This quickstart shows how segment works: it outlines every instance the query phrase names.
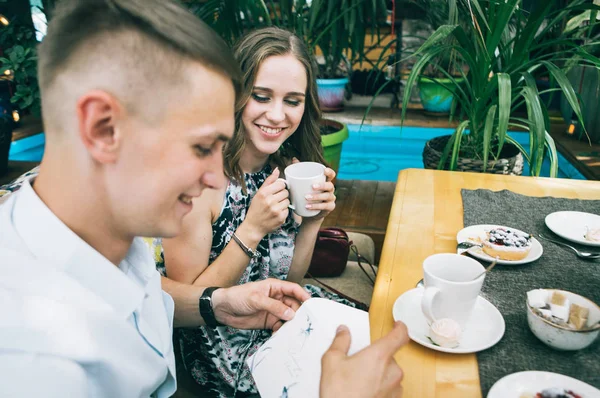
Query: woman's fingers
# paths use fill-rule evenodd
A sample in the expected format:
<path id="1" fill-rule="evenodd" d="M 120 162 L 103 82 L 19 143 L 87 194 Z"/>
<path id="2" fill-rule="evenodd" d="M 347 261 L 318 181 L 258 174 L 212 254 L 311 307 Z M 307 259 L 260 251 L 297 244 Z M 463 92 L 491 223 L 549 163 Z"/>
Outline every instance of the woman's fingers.
<path id="1" fill-rule="evenodd" d="M 284 189 L 274 194 L 273 193 L 274 203 L 278 203 L 283 201 L 289 198 L 289 191 L 286 189 Z"/>
<path id="2" fill-rule="evenodd" d="M 335 187 L 332 182 L 328 181 L 327 182 L 315 184 L 312 187 L 315 192 L 333 192 L 335 191 Z"/>
<path id="3" fill-rule="evenodd" d="M 330 182 L 335 178 L 336 174 L 334 170 L 330 168 L 326 167 L 328 168 L 325 168 L 324 173 L 328 182 Z"/>
<path id="4" fill-rule="evenodd" d="M 307 203 L 312 203 L 331 202 L 335 202 L 336 198 L 333 192 L 322 192 L 320 193 L 316 193 L 310 194 L 305 197 L 307 201 Z"/>
<path id="5" fill-rule="evenodd" d="M 316 210 L 320 210 L 328 212 L 332 212 L 335 208 L 335 202 L 321 202 L 317 203 L 307 203 L 306 206 L 307 209 Z"/>

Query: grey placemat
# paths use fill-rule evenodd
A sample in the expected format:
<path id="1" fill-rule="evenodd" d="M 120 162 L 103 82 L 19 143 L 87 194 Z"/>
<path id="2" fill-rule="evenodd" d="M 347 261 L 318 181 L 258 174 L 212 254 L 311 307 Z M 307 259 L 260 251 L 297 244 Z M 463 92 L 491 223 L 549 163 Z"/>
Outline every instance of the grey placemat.
<path id="1" fill-rule="evenodd" d="M 557 351 L 545 345 L 534 336 L 528 327 L 526 313 L 526 292 L 535 288 L 558 288 L 574 292 L 600 303 L 600 262 L 588 262 L 578 259 L 570 250 L 539 239 L 545 251 L 540 259 L 527 265 L 498 265 L 486 278 L 482 294 L 500 310 L 506 323 L 506 331 L 502 340 L 495 346 L 477 354 L 483 398 L 497 380 L 511 373 L 528 370 L 538 370 L 554 372 L 573 377 L 600 388 L 600 339 L 584 350 L 569 352 Z M 569 210 L 600 214 L 600 200 L 583 200 L 548 197 L 537 198 L 520 195 L 506 190 L 497 192 L 482 190 L 462 190 L 465 227 L 480 224 L 493 224 L 513 227 L 530 233 L 535 236 L 539 233 L 554 235 L 544 224 L 545 216 L 556 211 Z"/>

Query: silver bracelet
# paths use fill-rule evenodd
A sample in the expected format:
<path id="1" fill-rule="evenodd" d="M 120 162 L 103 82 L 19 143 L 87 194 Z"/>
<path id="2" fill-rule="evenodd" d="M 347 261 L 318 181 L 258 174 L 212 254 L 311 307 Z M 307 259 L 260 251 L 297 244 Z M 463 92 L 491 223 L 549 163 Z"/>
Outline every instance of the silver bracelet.
<path id="1" fill-rule="evenodd" d="M 236 242 L 245 253 L 249 257 L 252 259 L 256 259 L 260 256 L 257 250 L 252 249 L 242 242 L 242 240 L 234 233 L 233 232 L 232 235 L 233 240 Z"/>

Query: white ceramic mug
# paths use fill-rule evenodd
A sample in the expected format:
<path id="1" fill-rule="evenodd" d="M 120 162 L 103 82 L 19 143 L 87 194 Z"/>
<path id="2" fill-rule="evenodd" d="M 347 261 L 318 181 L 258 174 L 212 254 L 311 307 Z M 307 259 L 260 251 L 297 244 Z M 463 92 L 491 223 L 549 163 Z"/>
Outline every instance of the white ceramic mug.
<path id="1" fill-rule="evenodd" d="M 312 217 L 318 215 L 321 210 L 311 210 L 306 208 L 306 195 L 315 193 L 312 185 L 326 182 L 325 172 L 325 166 L 319 163 L 313 162 L 298 162 L 290 165 L 284 169 L 285 179 L 281 178 L 279 179 L 285 182 L 290 194 L 291 209 L 298 215 L 304 217 Z"/>
<path id="2" fill-rule="evenodd" d="M 479 262 L 469 257 L 457 254 L 446 253 L 432 255 L 426 258 L 423 264 L 425 290 L 421 302 L 421 307 L 425 316 L 430 322 L 444 318 L 450 318 L 458 322 L 463 331 L 470 317 L 481 289 L 486 274 L 476 277 L 486 270 Z"/>

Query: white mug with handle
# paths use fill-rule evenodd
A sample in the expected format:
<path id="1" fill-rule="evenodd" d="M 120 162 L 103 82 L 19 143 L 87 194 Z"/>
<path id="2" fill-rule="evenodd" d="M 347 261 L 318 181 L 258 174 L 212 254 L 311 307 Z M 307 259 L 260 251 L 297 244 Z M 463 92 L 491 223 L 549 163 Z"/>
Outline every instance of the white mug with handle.
<path id="1" fill-rule="evenodd" d="M 467 256 L 451 253 L 433 254 L 426 258 L 423 264 L 425 290 L 421 302 L 421 308 L 426 318 L 431 322 L 444 318 L 449 318 L 454 320 L 464 329 L 469 319 L 478 298 L 485 276 L 485 268 L 477 261 Z"/>
<path id="2" fill-rule="evenodd" d="M 279 177 L 286 185 L 290 193 L 290 208 L 298 215 L 304 217 L 313 217 L 320 213 L 320 210 L 312 210 L 306 208 L 306 195 L 315 193 L 312 185 L 326 182 L 326 177 L 324 173 L 326 167 L 322 164 L 314 162 L 299 162 L 290 165 L 284 169 L 285 179 Z"/>

